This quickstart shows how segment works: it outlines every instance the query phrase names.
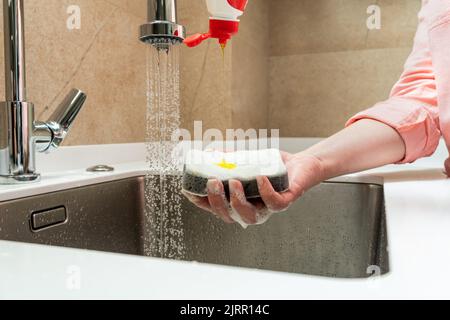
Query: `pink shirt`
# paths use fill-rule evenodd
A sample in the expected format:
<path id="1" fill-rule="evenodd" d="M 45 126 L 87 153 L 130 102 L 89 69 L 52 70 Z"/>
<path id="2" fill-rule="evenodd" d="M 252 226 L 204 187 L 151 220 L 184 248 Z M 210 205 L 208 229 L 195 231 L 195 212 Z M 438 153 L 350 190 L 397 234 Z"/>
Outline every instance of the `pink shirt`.
<path id="1" fill-rule="evenodd" d="M 397 130 L 404 140 L 406 147 L 406 155 L 401 163 L 408 163 L 433 154 L 437 148 L 441 135 L 445 140 L 450 150 L 450 0 L 422 0 L 422 8 L 419 14 L 419 24 L 414 43 L 414 48 L 405 65 L 404 71 L 399 80 L 394 86 L 388 100 L 378 103 L 373 107 L 356 115 L 348 121 L 347 126 L 361 119 L 372 119 L 383 122 Z"/>

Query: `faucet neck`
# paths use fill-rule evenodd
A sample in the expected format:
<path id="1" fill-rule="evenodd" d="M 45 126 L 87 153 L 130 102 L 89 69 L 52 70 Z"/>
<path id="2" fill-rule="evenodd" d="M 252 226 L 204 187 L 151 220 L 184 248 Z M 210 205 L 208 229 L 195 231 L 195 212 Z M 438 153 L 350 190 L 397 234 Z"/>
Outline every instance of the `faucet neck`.
<path id="1" fill-rule="evenodd" d="M 176 0 L 148 0 L 148 21 L 165 21 L 177 24 L 177 13 Z"/>
<path id="2" fill-rule="evenodd" d="M 35 162 L 35 155 L 37 151 L 46 152 L 61 145 L 70 128 L 73 121 L 80 111 L 86 99 L 86 95 L 78 90 L 71 91 L 47 122 L 36 121 L 34 115 L 34 105 L 26 100 L 26 75 L 24 29 L 24 0 L 3 0 L 4 10 L 5 72 L 5 93 L 6 101 L 0 103 L 0 184 L 15 184 L 39 181 L 40 175 L 36 173 Z"/>
<path id="3" fill-rule="evenodd" d="M 4 35 L 5 69 L 5 97 L 6 101 L 15 102 L 24 102 L 27 100 L 26 93 L 26 71 L 25 50 L 24 27 L 24 9 L 23 0 L 3 0 Z"/>

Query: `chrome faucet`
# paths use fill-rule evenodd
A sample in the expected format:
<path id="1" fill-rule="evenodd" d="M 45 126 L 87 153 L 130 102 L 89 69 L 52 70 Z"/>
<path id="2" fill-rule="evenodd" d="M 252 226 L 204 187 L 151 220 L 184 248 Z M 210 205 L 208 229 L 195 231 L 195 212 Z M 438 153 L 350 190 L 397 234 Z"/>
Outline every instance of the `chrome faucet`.
<path id="1" fill-rule="evenodd" d="M 0 102 L 0 184 L 16 184 L 40 181 L 40 175 L 36 173 L 35 152 L 47 152 L 60 146 L 70 128 L 72 123 L 80 111 L 87 97 L 84 93 L 74 88 L 66 97 L 47 121 L 43 122 L 34 120 L 34 105 L 27 101 L 26 88 L 26 74 L 24 28 L 24 11 L 23 0 L 3 0 L 4 38 L 5 62 L 5 102 Z"/>
<path id="2" fill-rule="evenodd" d="M 185 37 L 185 28 L 177 23 L 177 0 L 148 0 L 148 22 L 140 27 L 140 40 L 145 43 L 152 45 L 159 49 L 163 49 L 168 50 L 172 44 L 173 45 L 182 43 Z"/>

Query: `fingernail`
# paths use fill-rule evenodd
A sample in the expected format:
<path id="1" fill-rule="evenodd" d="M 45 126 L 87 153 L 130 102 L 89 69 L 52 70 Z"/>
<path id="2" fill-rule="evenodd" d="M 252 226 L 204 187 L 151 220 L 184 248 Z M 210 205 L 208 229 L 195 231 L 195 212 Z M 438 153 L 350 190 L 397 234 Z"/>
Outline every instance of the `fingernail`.
<path id="1" fill-rule="evenodd" d="M 261 176 L 259 176 L 255 179 L 257 179 L 258 188 L 260 189 L 264 187 L 265 181 L 265 179 Z"/>
<path id="2" fill-rule="evenodd" d="M 239 187 L 240 182 L 236 180 L 231 180 L 230 183 L 230 192 L 231 196 L 239 201 L 239 202 L 244 203 L 247 201 L 245 194 Z"/>
<path id="3" fill-rule="evenodd" d="M 219 181 L 215 179 L 210 179 L 212 180 L 208 180 L 207 184 L 207 188 L 209 192 L 210 193 L 216 195 L 220 195 L 222 192 L 221 187 L 220 189 Z"/>
<path id="4" fill-rule="evenodd" d="M 234 194 L 235 192 L 236 187 L 235 182 L 234 180 L 229 180 L 228 185 L 229 186 L 229 190 L 230 194 Z"/>
<path id="5" fill-rule="evenodd" d="M 229 180 L 229 188 L 230 194 L 231 194 L 235 195 L 237 192 L 237 188 L 238 188 L 236 184 L 238 182 L 235 180 Z"/>

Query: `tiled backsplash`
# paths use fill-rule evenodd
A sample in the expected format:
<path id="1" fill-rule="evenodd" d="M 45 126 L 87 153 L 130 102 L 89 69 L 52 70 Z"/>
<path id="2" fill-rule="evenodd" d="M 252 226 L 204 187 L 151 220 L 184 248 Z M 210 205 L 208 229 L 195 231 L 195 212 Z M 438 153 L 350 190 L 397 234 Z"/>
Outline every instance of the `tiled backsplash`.
<path id="1" fill-rule="evenodd" d="M 245 15 L 242 19 L 239 33 L 228 46 L 225 52 L 224 60 L 218 44 L 213 40 L 194 49 L 183 48 L 181 64 L 182 75 L 181 79 L 182 93 L 182 114 L 184 127 L 191 129 L 194 121 L 202 119 L 204 129 L 215 128 L 222 130 L 230 128 L 268 128 L 268 123 L 267 119 L 269 103 L 269 2 L 274 0 L 250 0 Z M 178 0 L 180 22 L 186 26 L 189 33 L 203 32 L 208 30 L 208 14 L 204 0 Z"/>
<path id="2" fill-rule="evenodd" d="M 388 96 L 389 90 L 401 71 L 403 63 L 410 50 L 421 0 L 377 0 L 383 11 L 383 25 L 381 30 L 368 31 L 365 26 L 367 6 L 375 1 L 363 0 L 250 0 L 246 15 L 242 18 L 241 31 L 228 48 L 223 60 L 219 47 L 211 41 L 195 49 L 182 48 L 181 69 L 181 94 L 183 127 L 191 128 L 194 120 L 202 120 L 205 128 L 280 128 L 283 136 L 326 136 L 341 128 L 348 116 Z M 145 46 L 137 40 L 138 28 L 146 19 L 146 0 L 25 0 L 28 84 L 28 100 L 35 103 L 38 117 L 45 120 L 65 93 L 72 87 L 77 87 L 87 92 L 89 99 L 70 133 L 67 145 L 138 142 L 144 140 L 146 101 L 146 75 Z M 208 15 L 204 0 L 178 0 L 180 23 L 186 25 L 189 34 L 208 30 Z M 69 30 L 65 24 L 69 16 L 67 9 L 71 4 L 81 7 L 81 29 Z M 0 72 L 0 95 L 3 99 L 3 72 Z M 0 57 L 3 58 L 3 41 L 0 41 Z"/>
<path id="3" fill-rule="evenodd" d="M 88 94 L 88 101 L 73 127 L 70 133 L 66 144 L 88 144 L 142 141 L 145 115 L 145 46 L 137 41 L 137 29 L 145 17 L 145 0 L 139 0 L 25 0 L 25 11 L 27 74 L 27 82 L 28 100 L 35 103 L 37 116 L 40 120 L 48 117 L 56 105 L 71 87 L 78 87 Z M 67 29 L 67 20 L 70 16 L 66 10 L 71 5 L 78 5 L 81 10 L 81 28 L 72 30 Z M 3 72 L 1 72 L 2 79 L 0 92 L 3 97 Z M 1 41 L 1 53 L 3 58 L 3 41 Z"/>
<path id="4" fill-rule="evenodd" d="M 270 100 L 269 127 L 280 128 L 282 136 L 295 137 L 326 137 L 341 129 L 350 116 L 387 98 L 391 88 L 400 75 L 405 61 L 412 48 L 412 42 L 417 25 L 417 14 L 420 8 L 420 0 L 289 0 L 270 1 L 271 38 L 270 61 Z M 368 18 L 367 9 L 372 4 L 378 5 L 381 10 L 381 29 L 369 30 L 366 24 Z"/>

